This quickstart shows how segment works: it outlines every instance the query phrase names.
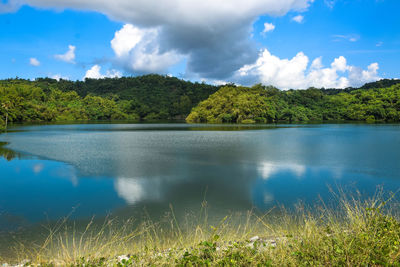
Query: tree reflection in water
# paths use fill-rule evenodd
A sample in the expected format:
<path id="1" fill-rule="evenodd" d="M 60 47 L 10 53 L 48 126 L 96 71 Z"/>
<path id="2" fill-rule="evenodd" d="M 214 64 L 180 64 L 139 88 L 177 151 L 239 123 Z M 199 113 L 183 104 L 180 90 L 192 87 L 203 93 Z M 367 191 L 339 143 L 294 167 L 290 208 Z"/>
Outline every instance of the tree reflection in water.
<path id="1" fill-rule="evenodd" d="M 4 146 L 8 144 L 9 143 L 4 142 L 0 142 L 0 157 L 2 157 L 6 159 L 8 161 L 10 161 L 16 158 L 20 158 L 20 154 L 4 147 Z"/>

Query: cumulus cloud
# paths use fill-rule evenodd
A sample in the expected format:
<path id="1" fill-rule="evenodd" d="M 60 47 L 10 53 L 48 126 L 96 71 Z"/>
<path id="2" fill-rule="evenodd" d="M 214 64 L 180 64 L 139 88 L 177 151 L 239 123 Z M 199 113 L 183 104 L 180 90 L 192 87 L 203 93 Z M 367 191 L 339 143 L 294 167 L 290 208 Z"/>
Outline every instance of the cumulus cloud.
<path id="1" fill-rule="evenodd" d="M 36 66 L 34 67 L 40 66 L 40 61 L 38 59 L 34 58 L 30 58 L 29 63 L 31 64 L 29 65 Z"/>
<path id="2" fill-rule="evenodd" d="M 131 51 L 126 56 L 125 64 L 133 70 L 150 71 L 154 69 L 165 69 L 165 59 L 174 58 L 178 55 L 184 55 L 187 63 L 187 75 L 191 74 L 206 78 L 223 79 L 229 77 L 243 65 L 253 63 L 257 58 L 258 51 L 254 42 L 251 38 L 252 24 L 260 15 L 281 16 L 291 11 L 305 11 L 314 0 L 251 0 L 247 1 L 237 0 L 148 0 L 144 1 L 120 0 L 110 1 L 106 0 L 9 0 L 14 3 L 21 2 L 29 5 L 44 8 L 69 8 L 96 11 L 108 15 L 111 19 L 134 25 L 145 33 L 135 46 L 127 44 L 123 51 Z M 157 60 L 161 63 L 160 67 L 153 65 Z M 151 66 L 143 69 L 145 65 Z"/>
<path id="3" fill-rule="evenodd" d="M 125 24 L 122 29 L 116 32 L 114 38 L 111 42 L 111 45 L 114 51 L 118 57 L 120 57 L 127 56 L 132 49 L 141 41 L 145 34 L 145 31 L 138 28 L 130 24 Z"/>
<path id="4" fill-rule="evenodd" d="M 302 23 L 304 19 L 304 16 L 300 15 L 298 15 L 294 17 L 293 16 L 292 21 L 294 21 L 298 23 Z"/>
<path id="5" fill-rule="evenodd" d="M 66 53 L 62 54 L 58 54 L 54 56 L 57 59 L 65 62 L 74 64 L 75 62 L 75 53 L 76 47 L 72 45 L 69 45 L 68 47 L 68 51 Z"/>
<path id="6" fill-rule="evenodd" d="M 87 78 L 96 79 L 109 78 L 120 77 L 123 75 L 118 71 L 113 69 L 111 70 L 107 70 L 106 74 L 101 74 L 101 67 L 97 64 L 93 66 L 88 70 L 87 70 L 85 75 L 84 78 L 85 79 Z"/>
<path id="7" fill-rule="evenodd" d="M 381 79 L 378 75 L 378 71 L 379 67 L 378 63 L 373 63 L 368 66 L 366 70 L 364 70 L 361 68 L 354 66 L 349 66 L 349 77 L 350 83 L 358 85 L 362 85 L 364 83 L 374 81 Z"/>
<path id="8" fill-rule="evenodd" d="M 314 59 L 312 63 L 310 68 L 312 69 L 310 70 L 321 69 L 323 67 L 322 62 L 322 57 L 317 57 L 319 58 Z"/>
<path id="9" fill-rule="evenodd" d="M 314 59 L 311 64 L 309 59 L 302 51 L 291 59 L 282 59 L 273 55 L 265 48 L 261 53 L 256 63 L 244 66 L 235 74 L 234 79 L 240 83 L 249 84 L 253 84 L 256 82 L 260 82 L 264 84 L 275 86 L 282 89 L 315 87 L 319 88 L 323 87 L 328 88 L 344 88 L 352 86 L 356 87 L 368 82 L 379 80 L 378 71 L 379 67 L 378 63 L 371 63 L 366 70 L 348 64 L 346 58 L 342 56 L 336 58 L 331 64 L 329 68 L 323 66 L 321 57 Z"/>
<path id="10" fill-rule="evenodd" d="M 349 66 L 347 66 L 347 61 L 345 57 L 341 56 L 339 58 L 335 58 L 332 64 L 331 65 L 332 69 L 343 72 L 349 69 Z"/>
<path id="11" fill-rule="evenodd" d="M 263 34 L 267 34 L 266 33 L 274 30 L 275 29 L 275 25 L 271 23 L 266 23 L 268 22 L 264 23 L 264 27 Z"/>
<path id="12" fill-rule="evenodd" d="M 141 29 L 130 24 L 125 24 L 122 29 L 116 32 L 114 38 L 111 42 L 112 49 L 113 49 L 119 63 L 126 68 L 136 73 L 166 72 L 168 68 L 179 62 L 183 57 L 174 50 L 161 50 L 159 38 L 159 30 L 155 28 L 147 29 Z"/>
<path id="13" fill-rule="evenodd" d="M 308 57 L 301 52 L 291 59 L 281 59 L 273 55 L 266 49 L 265 49 L 260 56 L 256 63 L 244 66 L 238 72 L 240 77 L 248 79 L 252 83 L 258 80 L 266 84 L 271 84 L 283 89 L 292 88 L 300 88 L 305 83 L 304 78 L 304 74 L 307 68 L 309 61 Z"/>

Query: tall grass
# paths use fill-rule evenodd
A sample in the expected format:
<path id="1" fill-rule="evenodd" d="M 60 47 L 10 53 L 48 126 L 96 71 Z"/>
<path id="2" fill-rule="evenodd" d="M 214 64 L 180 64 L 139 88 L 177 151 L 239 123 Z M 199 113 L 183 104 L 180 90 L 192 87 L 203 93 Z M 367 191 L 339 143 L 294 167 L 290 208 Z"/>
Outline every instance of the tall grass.
<path id="1" fill-rule="evenodd" d="M 342 194 L 336 195 L 336 206 L 330 206 L 322 202 L 317 206 L 309 207 L 298 205 L 295 210 L 288 211 L 281 207 L 262 215 L 250 211 L 245 214 L 229 214 L 217 223 L 210 223 L 205 202 L 202 206 L 201 211 L 197 214 L 188 215 L 184 221 L 178 223 L 172 208 L 167 219 L 156 222 L 146 219 L 140 223 L 134 220 L 118 221 L 108 218 L 101 226 L 91 222 L 83 229 L 77 230 L 76 226 L 69 224 L 66 219 L 49 228 L 47 237 L 42 242 L 20 242 L 16 245 L 12 256 L 4 255 L 2 261 L 12 263 L 24 262 L 33 265 L 61 265 L 78 266 L 125 265 L 160 266 L 164 265 L 191 266 L 250 266 L 254 265 L 275 266 L 400 266 L 400 237 L 399 206 L 394 194 L 385 196 L 382 192 L 367 200 Z M 117 257 L 122 255 L 127 255 L 123 261 Z"/>

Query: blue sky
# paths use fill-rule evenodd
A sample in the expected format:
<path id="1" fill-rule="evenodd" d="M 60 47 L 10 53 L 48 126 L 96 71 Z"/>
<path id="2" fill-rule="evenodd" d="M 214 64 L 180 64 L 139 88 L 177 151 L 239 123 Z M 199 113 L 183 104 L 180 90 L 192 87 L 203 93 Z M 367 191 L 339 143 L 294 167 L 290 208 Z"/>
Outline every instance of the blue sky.
<path id="1" fill-rule="evenodd" d="M 396 63 L 400 62 L 400 17 L 397 13 L 400 8 L 400 0 L 296 0 L 292 1 L 252 0 L 247 1 L 231 0 L 212 1 L 154 0 L 142 1 L 120 0 L 111 1 L 77 0 L 3 0 L 0 5 L 0 78 L 19 77 L 33 79 L 37 77 L 62 77 L 78 81 L 84 77 L 99 78 L 109 76 L 134 75 L 149 73 L 170 74 L 185 79 L 215 83 L 234 82 L 241 84 L 253 84 L 258 83 L 271 84 L 283 89 L 293 88 L 358 86 L 364 83 L 382 78 L 400 78 L 399 68 Z"/>

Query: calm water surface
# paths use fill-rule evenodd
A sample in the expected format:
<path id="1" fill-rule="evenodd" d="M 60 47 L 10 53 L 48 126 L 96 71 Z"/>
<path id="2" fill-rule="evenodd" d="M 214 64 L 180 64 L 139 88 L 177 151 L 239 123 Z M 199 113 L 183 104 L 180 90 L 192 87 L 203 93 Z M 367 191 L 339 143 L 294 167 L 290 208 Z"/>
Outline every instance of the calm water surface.
<path id="1" fill-rule="evenodd" d="M 74 219 L 87 219 L 94 215 L 100 218 L 110 214 L 123 217 L 139 216 L 144 212 L 155 218 L 168 210 L 171 203 L 178 216 L 197 210 L 205 199 L 214 214 L 225 214 L 229 212 L 253 209 L 264 211 L 278 204 L 291 206 L 300 200 L 310 204 L 321 198 L 330 198 L 329 186 L 351 187 L 359 190 L 365 196 L 371 196 L 379 185 L 383 185 L 386 190 L 395 191 L 400 188 L 400 125 L 316 125 L 248 126 L 244 127 L 211 125 L 162 124 L 86 124 L 72 125 L 22 126 L 0 135 L 0 141 L 8 143 L 1 148 L 0 167 L 0 232 L 69 216 Z"/>

